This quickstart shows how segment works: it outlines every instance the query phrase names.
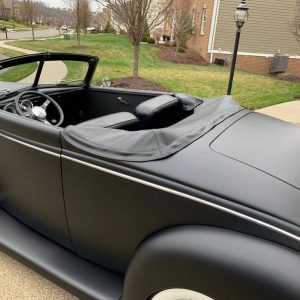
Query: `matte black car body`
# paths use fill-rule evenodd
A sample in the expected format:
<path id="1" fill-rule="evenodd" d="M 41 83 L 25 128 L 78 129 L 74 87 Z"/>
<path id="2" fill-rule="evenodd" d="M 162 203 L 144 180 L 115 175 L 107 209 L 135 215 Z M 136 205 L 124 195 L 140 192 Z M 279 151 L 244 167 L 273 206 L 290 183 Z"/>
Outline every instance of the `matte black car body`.
<path id="1" fill-rule="evenodd" d="M 184 149 L 164 159 L 145 162 L 127 162 L 103 158 L 76 148 L 65 139 L 62 133 L 64 126 L 119 112 L 132 112 L 141 103 L 160 94 L 154 92 L 136 91 L 109 88 L 89 87 L 98 60 L 96 57 L 48 53 L 0 62 L 1 67 L 5 67 L 24 62 L 40 61 L 36 79 L 30 88 L 15 83 L 11 93 L 1 98 L 0 107 L 13 101 L 20 90 L 33 90 L 47 94 L 58 102 L 66 116 L 63 126 L 59 128 L 0 110 L 0 143 L 1 147 L 0 166 L 0 248 L 84 299 L 131 300 L 149 300 L 155 293 L 171 288 L 182 288 L 196 291 L 215 299 L 300 299 L 300 129 L 293 125 L 243 109 L 229 117 Z M 38 86 L 39 74 L 46 60 L 67 60 L 88 61 L 89 67 L 84 83 L 76 86 Z"/>

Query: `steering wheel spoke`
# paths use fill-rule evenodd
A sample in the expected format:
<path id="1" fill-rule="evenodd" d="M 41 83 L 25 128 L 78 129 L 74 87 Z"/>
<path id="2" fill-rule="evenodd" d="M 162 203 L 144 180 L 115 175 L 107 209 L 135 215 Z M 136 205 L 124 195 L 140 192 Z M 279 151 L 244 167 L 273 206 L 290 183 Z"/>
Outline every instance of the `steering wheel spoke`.
<path id="1" fill-rule="evenodd" d="M 45 111 L 51 102 L 48 98 L 41 107 L 42 107 Z"/>

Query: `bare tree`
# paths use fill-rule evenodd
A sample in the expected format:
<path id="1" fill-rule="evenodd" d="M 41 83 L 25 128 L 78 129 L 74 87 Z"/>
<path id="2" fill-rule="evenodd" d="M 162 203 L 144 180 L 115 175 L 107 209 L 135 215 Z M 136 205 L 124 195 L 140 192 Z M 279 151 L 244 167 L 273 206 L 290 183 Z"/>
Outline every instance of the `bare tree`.
<path id="1" fill-rule="evenodd" d="M 22 16 L 24 22 L 28 25 L 32 26 L 33 22 L 35 21 L 37 10 L 37 3 L 32 0 L 22 0 L 21 4 L 20 5 L 20 12 Z"/>
<path id="2" fill-rule="evenodd" d="M 295 17 L 291 23 L 289 25 L 291 26 L 289 26 L 291 33 L 295 36 L 296 40 L 300 43 L 300 0 L 297 0 L 296 3 L 296 13 Z"/>
<path id="3" fill-rule="evenodd" d="M 89 0 L 81 0 L 80 3 L 80 23 L 83 30 L 86 35 L 87 31 L 87 28 L 90 24 L 92 16 L 91 5 L 91 1 Z"/>
<path id="4" fill-rule="evenodd" d="M 2 0 L 0 0 L 0 18 L 4 19 L 5 15 L 4 11 L 5 9 L 4 1 Z"/>
<path id="5" fill-rule="evenodd" d="M 91 0 L 65 0 L 66 5 L 71 9 L 73 18 L 75 20 L 76 24 L 78 47 L 80 47 L 81 43 L 81 38 L 80 34 L 82 28 L 86 34 L 86 28 L 88 27 L 91 20 L 92 15 L 91 8 Z"/>
<path id="6" fill-rule="evenodd" d="M 172 29 L 173 36 L 176 43 L 176 53 L 179 52 L 179 48 L 185 48 L 189 37 L 194 31 L 194 27 L 191 10 L 192 4 L 190 0 L 174 0 L 174 1 L 168 12 L 168 17 L 167 18 L 169 25 Z"/>
<path id="7" fill-rule="evenodd" d="M 80 4 L 81 0 L 65 0 L 65 3 L 72 12 L 73 19 L 75 20 L 76 24 L 77 39 L 78 47 L 80 47 L 81 41 L 80 33 L 81 27 L 80 9 Z"/>
<path id="8" fill-rule="evenodd" d="M 137 79 L 139 71 L 139 63 L 140 43 L 143 37 L 145 24 L 147 23 L 150 30 L 159 25 L 163 22 L 165 18 L 165 14 L 171 4 L 173 0 L 102 0 L 95 0 L 99 3 L 108 8 L 112 11 L 113 17 L 118 19 L 118 21 L 125 30 L 134 49 L 133 78 Z"/>

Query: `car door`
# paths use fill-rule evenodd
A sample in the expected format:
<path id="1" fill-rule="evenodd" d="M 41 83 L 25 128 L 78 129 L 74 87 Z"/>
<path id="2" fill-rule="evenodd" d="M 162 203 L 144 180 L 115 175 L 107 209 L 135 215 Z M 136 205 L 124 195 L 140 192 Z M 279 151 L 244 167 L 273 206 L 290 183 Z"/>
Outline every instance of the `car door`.
<path id="1" fill-rule="evenodd" d="M 66 220 L 62 185 L 60 152 L 61 154 L 60 137 L 60 129 L 20 116 L 16 112 L 14 102 L 14 96 L 24 89 L 33 90 L 38 86 L 38 78 L 41 73 L 44 55 L 31 55 L 0 61 L 0 86 L 1 90 L 0 113 L 0 195 L 0 207 L 32 229 L 44 235 L 63 246 L 72 249 L 72 245 Z"/>
<path id="2" fill-rule="evenodd" d="M 68 248 L 72 248 L 66 219 L 61 176 L 61 166 L 60 155 L 61 151 L 60 140 L 60 129 L 50 126 L 6 112 L 0 110 L 0 143 L 1 147 L 0 164 L 0 183 L 1 197 L 0 204 L 3 209 L 28 226 L 58 243 Z"/>

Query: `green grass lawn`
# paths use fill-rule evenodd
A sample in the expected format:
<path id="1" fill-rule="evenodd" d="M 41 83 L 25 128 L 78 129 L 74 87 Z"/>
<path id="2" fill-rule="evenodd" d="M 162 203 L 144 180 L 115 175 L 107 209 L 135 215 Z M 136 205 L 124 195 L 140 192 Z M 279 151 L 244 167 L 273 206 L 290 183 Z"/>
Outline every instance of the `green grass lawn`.
<path id="1" fill-rule="evenodd" d="M 229 74 L 229 68 L 225 68 L 213 65 L 208 67 L 175 64 L 166 62 L 161 60 L 157 57 L 158 49 L 150 45 L 142 44 L 141 49 L 140 76 L 163 86 L 168 90 L 190 94 L 206 98 L 210 98 L 220 96 L 226 94 Z M 76 46 L 75 35 L 71 41 L 66 41 L 62 39 L 41 41 L 21 41 L 11 42 L 10 44 L 28 49 L 39 51 L 50 51 L 82 53 L 99 56 L 101 60 L 94 77 L 94 84 L 101 82 L 102 78 L 107 77 L 114 79 L 131 76 L 132 72 L 133 56 L 133 51 L 132 47 L 126 38 L 118 35 L 104 34 L 97 35 L 88 35 L 82 38 L 83 47 L 79 49 Z M 284 102 L 291 101 L 300 96 L 300 85 L 298 84 L 276 80 L 269 77 L 238 70 L 236 73 L 233 92 L 234 96 L 245 108 L 256 109 Z M 80 78 L 82 70 L 68 65 L 69 71 L 75 73 L 69 76 L 72 78 Z"/>
<path id="2" fill-rule="evenodd" d="M 17 21 L 11 20 L 0 20 L 0 27 L 5 26 L 6 26 L 8 30 L 20 31 L 24 31 L 31 30 L 31 26 L 29 25 L 27 26 L 26 24 L 15 22 Z M 46 29 L 50 27 L 47 25 L 38 24 L 34 27 L 38 30 L 41 29 Z"/>
<path id="3" fill-rule="evenodd" d="M 25 64 L 13 67 L 9 69 L 5 72 L 1 74 L 0 75 L 0 81 L 5 82 L 16 82 L 21 80 L 32 74 L 36 69 L 38 64 L 34 63 L 28 63 L 30 64 Z M 13 57 L 22 55 L 22 53 L 20 52 L 15 51 L 3 48 L 0 48 L 0 53 L 8 57 Z"/>

